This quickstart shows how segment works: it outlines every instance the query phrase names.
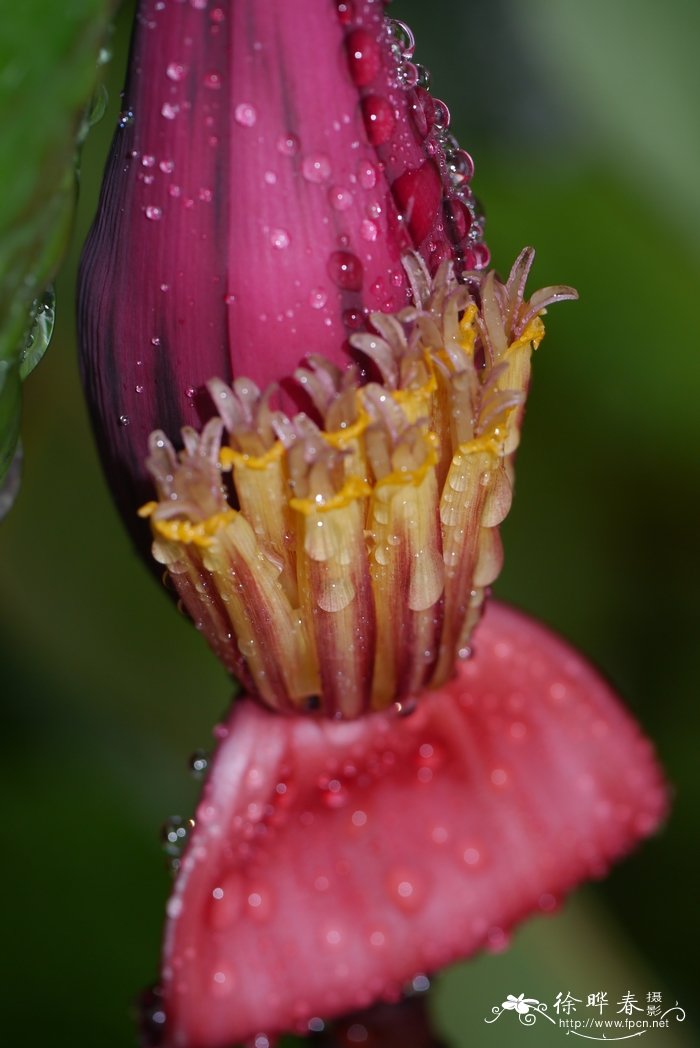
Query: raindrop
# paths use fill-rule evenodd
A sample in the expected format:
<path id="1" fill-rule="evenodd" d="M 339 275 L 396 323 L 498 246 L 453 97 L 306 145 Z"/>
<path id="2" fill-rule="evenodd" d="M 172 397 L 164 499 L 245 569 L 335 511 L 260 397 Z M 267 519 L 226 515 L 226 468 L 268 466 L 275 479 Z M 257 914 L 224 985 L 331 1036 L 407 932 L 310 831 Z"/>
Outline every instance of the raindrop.
<path id="1" fill-rule="evenodd" d="M 308 1022 L 308 1029 L 312 1032 L 322 1032 L 325 1028 L 325 1024 L 322 1018 L 318 1017 L 312 1017 Z"/>
<path id="2" fill-rule="evenodd" d="M 129 425 L 130 421 L 129 416 L 125 414 L 119 415 L 119 424 L 124 427 Z"/>
<path id="3" fill-rule="evenodd" d="M 363 239 L 369 242 L 377 240 L 378 230 L 376 223 L 368 219 L 364 219 L 361 223 L 360 232 Z"/>
<path id="4" fill-rule="evenodd" d="M 221 74 L 215 71 L 211 71 L 204 75 L 203 85 L 206 89 L 213 90 L 220 90 L 223 82 Z"/>
<path id="5" fill-rule="evenodd" d="M 385 144 L 393 136 L 396 126 L 396 116 L 394 108 L 386 97 L 372 94 L 364 98 L 361 103 L 365 129 L 370 144 L 374 146 Z"/>
<path id="6" fill-rule="evenodd" d="M 273 229 L 270 234 L 270 241 L 273 247 L 280 250 L 287 248 L 290 243 L 290 238 L 288 232 L 283 229 Z"/>
<path id="7" fill-rule="evenodd" d="M 371 162 L 367 161 L 360 165 L 357 172 L 357 178 L 361 186 L 367 190 L 375 187 L 377 180 L 377 171 L 375 167 Z"/>
<path id="8" fill-rule="evenodd" d="M 390 19 L 387 24 L 389 33 L 402 56 L 406 58 L 412 58 L 415 48 L 415 38 L 409 26 L 400 20 Z"/>
<path id="9" fill-rule="evenodd" d="M 135 119 L 135 115 L 132 109 L 130 108 L 121 112 L 118 119 L 118 126 L 120 129 L 124 129 L 133 125 Z"/>
<path id="10" fill-rule="evenodd" d="M 161 829 L 161 837 L 165 853 L 172 858 L 180 858 L 190 833 L 194 826 L 194 819 L 183 819 L 178 816 L 171 816 L 163 825 Z"/>
<path id="11" fill-rule="evenodd" d="M 441 130 L 447 130 L 450 123 L 450 112 L 445 102 L 438 98 L 433 98 L 433 112 L 434 116 L 433 120 L 434 126 Z"/>
<path id="12" fill-rule="evenodd" d="M 321 183 L 329 179 L 331 172 L 331 167 L 330 162 L 324 154 L 311 154 L 304 158 L 302 164 L 302 173 L 305 179 L 313 183 Z"/>
<path id="13" fill-rule="evenodd" d="M 353 0 L 338 0 L 337 5 L 337 12 L 339 20 L 343 25 L 348 25 L 355 19 L 355 10 Z"/>
<path id="14" fill-rule="evenodd" d="M 247 102 L 241 102 L 234 108 L 234 117 L 237 123 L 242 126 L 250 128 L 255 125 L 257 118 L 257 113 L 254 106 Z"/>
<path id="15" fill-rule="evenodd" d="M 346 39 L 346 46 L 349 71 L 354 82 L 358 87 L 366 86 L 374 80 L 381 68 L 381 52 L 377 41 L 369 31 L 360 28 L 349 33 Z"/>
<path id="16" fill-rule="evenodd" d="M 158 165 L 161 172 L 165 174 L 170 174 L 174 169 L 174 162 L 171 160 L 161 160 Z"/>
<path id="17" fill-rule="evenodd" d="M 200 779 L 206 771 L 208 766 L 208 754 L 203 750 L 197 750 L 190 756 L 189 763 L 190 771 L 194 778 Z"/>
<path id="18" fill-rule="evenodd" d="M 347 251 L 336 251 L 331 253 L 328 263 L 328 271 L 331 278 L 342 290 L 359 291 L 363 283 L 363 267 L 359 257 Z"/>
<path id="19" fill-rule="evenodd" d="M 279 138 L 277 142 L 277 149 L 280 154 L 287 156 L 294 156 L 298 151 L 300 146 L 299 139 L 294 134 L 287 134 Z"/>
<path id="20" fill-rule="evenodd" d="M 323 308 L 326 305 L 328 296 L 323 288 L 315 288 L 310 292 L 309 299 L 309 303 L 312 308 L 319 310 Z"/>
<path id="21" fill-rule="evenodd" d="M 161 113 L 164 118 L 171 120 L 175 119 L 179 111 L 179 106 L 175 105 L 175 106 L 168 102 L 163 104 L 161 109 Z"/>
<path id="22" fill-rule="evenodd" d="M 421 973 L 416 975 L 411 982 L 411 987 L 414 993 L 426 993 L 430 988 L 430 980 L 426 975 Z"/>
<path id="23" fill-rule="evenodd" d="M 143 393 L 144 389 L 144 385 L 136 385 L 135 387 L 135 391 L 138 395 L 139 394 Z"/>
<path id="24" fill-rule="evenodd" d="M 154 205 L 150 205 L 145 208 L 145 214 L 148 219 L 154 221 L 159 221 L 162 217 L 162 209 Z"/>
<path id="25" fill-rule="evenodd" d="M 139 1019 L 140 1042 L 144 1048 L 156 1048 L 163 1043 L 167 1018 L 163 1003 L 162 989 L 158 986 L 153 986 L 142 992 L 137 1003 Z"/>
<path id="26" fill-rule="evenodd" d="M 329 201 L 332 207 L 337 211 L 341 212 L 349 209 L 353 203 L 353 197 L 351 192 L 346 188 L 339 186 L 332 186 L 328 192 Z"/>
<path id="27" fill-rule="evenodd" d="M 166 74 L 171 81 L 180 82 L 186 77 L 186 67 L 180 63 L 174 62 L 170 62 L 166 69 Z"/>
<path id="28" fill-rule="evenodd" d="M 403 62 L 399 69 L 399 79 L 401 84 L 406 88 L 413 88 L 417 86 L 419 81 L 419 71 L 416 65 L 411 62 Z"/>

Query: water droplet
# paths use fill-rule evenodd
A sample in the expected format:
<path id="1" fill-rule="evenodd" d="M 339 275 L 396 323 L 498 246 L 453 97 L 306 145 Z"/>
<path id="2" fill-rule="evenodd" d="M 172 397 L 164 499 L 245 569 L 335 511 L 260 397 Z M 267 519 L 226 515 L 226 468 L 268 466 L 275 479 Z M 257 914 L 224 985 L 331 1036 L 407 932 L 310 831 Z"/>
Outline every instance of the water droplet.
<path id="1" fill-rule="evenodd" d="M 271 185 L 276 184 L 277 180 L 277 174 L 273 171 L 269 170 L 269 171 L 264 172 L 263 178 L 266 184 Z"/>
<path id="2" fill-rule="evenodd" d="M 463 850 L 462 857 L 465 864 L 471 867 L 478 865 L 481 861 L 481 851 L 476 847 L 472 846 L 468 846 Z"/>
<path id="3" fill-rule="evenodd" d="M 374 146 L 385 144 L 393 136 L 396 126 L 396 116 L 394 108 L 387 98 L 380 95 L 372 94 L 363 99 L 361 105 L 365 129 L 370 144 Z"/>
<path id="4" fill-rule="evenodd" d="M 454 152 L 449 154 L 447 158 L 447 167 L 454 184 L 461 184 L 470 181 L 474 173 L 474 162 L 470 154 L 462 149 L 458 149 Z"/>
<path id="5" fill-rule="evenodd" d="M 231 969 L 224 965 L 218 965 L 212 973 L 211 982 L 211 991 L 214 996 L 219 997 L 227 996 L 233 991 L 235 984 L 235 978 Z"/>
<path id="6" fill-rule="evenodd" d="M 357 179 L 362 188 L 366 189 L 370 189 L 375 187 L 377 180 L 377 169 L 371 162 L 367 161 L 360 164 L 357 170 Z"/>
<path id="7" fill-rule="evenodd" d="M 300 145 L 299 140 L 296 135 L 290 134 L 279 137 L 277 144 L 277 151 L 283 155 L 290 157 L 296 155 L 299 150 Z"/>
<path id="8" fill-rule="evenodd" d="M 273 229 L 270 234 L 270 241 L 273 247 L 279 250 L 287 248 L 290 243 L 290 238 L 288 232 L 283 229 Z"/>
<path id="9" fill-rule="evenodd" d="M 339 186 L 332 186 L 328 192 L 329 202 L 334 209 L 340 212 L 347 210 L 353 205 L 353 197 L 351 192 L 346 188 Z"/>
<path id="10" fill-rule="evenodd" d="M 315 288 L 310 292 L 309 299 L 309 303 L 312 308 L 319 310 L 323 308 L 326 305 L 328 296 L 323 288 Z"/>
<path id="11" fill-rule="evenodd" d="M 163 825 L 161 829 L 161 837 L 165 853 L 170 857 L 177 858 L 181 856 L 190 833 L 194 826 L 194 819 L 184 819 L 178 816 L 171 816 Z"/>
<path id="12" fill-rule="evenodd" d="M 450 238 L 455 244 L 464 240 L 468 234 L 472 223 L 472 216 L 466 205 L 456 197 L 452 197 L 443 200 L 443 213 L 446 230 Z"/>
<path id="13" fill-rule="evenodd" d="M 409 89 L 417 86 L 420 79 L 419 69 L 415 64 L 409 61 L 404 61 L 399 68 L 399 81 L 403 87 Z"/>
<path id="14" fill-rule="evenodd" d="M 221 74 L 216 71 L 210 71 L 203 77 L 203 86 L 209 90 L 220 90 L 222 86 L 223 80 Z"/>
<path id="15" fill-rule="evenodd" d="M 369 85 L 379 73 L 381 66 L 381 52 L 377 41 L 368 30 L 358 28 L 349 33 L 346 39 L 346 50 L 350 74 L 355 84 L 360 87 Z"/>
<path id="16" fill-rule="evenodd" d="M 163 173 L 168 174 L 172 173 L 174 169 L 174 162 L 171 160 L 163 160 L 159 162 L 159 168 Z"/>
<path id="17" fill-rule="evenodd" d="M 353 0 L 338 0 L 336 5 L 339 22 L 344 25 L 349 25 L 355 20 L 355 9 Z"/>
<path id="18" fill-rule="evenodd" d="M 386 885 L 390 900 L 400 909 L 409 912 L 413 912 L 422 906 L 425 896 L 422 879 L 416 872 L 403 869 L 398 869 L 390 872 L 387 878 Z"/>
<path id="19" fill-rule="evenodd" d="M 362 263 L 356 255 L 346 251 L 336 251 L 330 254 L 328 265 L 328 271 L 332 280 L 343 290 L 358 291 L 362 288 L 364 274 Z"/>
<path id="20" fill-rule="evenodd" d="M 325 1028 L 325 1024 L 322 1018 L 318 1017 L 313 1017 L 308 1021 L 307 1026 L 310 1032 L 323 1032 Z"/>
<path id="21" fill-rule="evenodd" d="M 365 315 L 361 310 L 355 309 L 349 309 L 344 311 L 342 319 L 345 326 L 352 331 L 358 331 L 365 327 Z"/>
<path id="22" fill-rule="evenodd" d="M 448 107 L 445 102 L 438 98 L 433 98 L 433 125 L 440 130 L 447 130 L 450 124 L 450 112 Z"/>
<path id="23" fill-rule="evenodd" d="M 185 78 L 187 70 L 185 66 L 180 63 L 174 62 L 170 62 L 166 69 L 166 74 L 171 81 L 180 82 Z"/>
<path id="24" fill-rule="evenodd" d="M 129 416 L 124 414 L 119 416 L 119 422 L 120 426 L 128 426 L 130 422 Z"/>
<path id="25" fill-rule="evenodd" d="M 121 112 L 118 119 L 118 126 L 120 129 L 124 129 L 134 124 L 135 116 L 134 111 L 130 108 Z"/>
<path id="26" fill-rule="evenodd" d="M 426 993 L 430 988 L 430 980 L 426 975 L 421 973 L 416 975 L 411 982 L 411 987 L 414 993 Z"/>
<path id="27" fill-rule="evenodd" d="M 325 154 L 310 154 L 302 161 L 302 173 L 305 179 L 313 183 L 321 183 L 329 179 L 331 172 L 331 167 L 330 162 Z"/>
<path id="28" fill-rule="evenodd" d="M 144 1048 L 156 1048 L 163 1043 L 167 1018 L 163 1003 L 162 989 L 158 986 L 154 986 L 144 991 L 140 996 L 138 1003 L 138 1022 L 140 1037 L 140 1042 Z"/>
<path id="29" fill-rule="evenodd" d="M 144 389 L 144 385 L 136 385 L 135 387 L 135 391 L 138 395 L 139 394 L 143 393 Z"/>
<path id="30" fill-rule="evenodd" d="M 179 106 L 166 102 L 161 108 L 161 113 L 164 118 L 171 120 L 175 119 L 179 111 Z"/>
<path id="31" fill-rule="evenodd" d="M 191 756 L 189 760 L 189 765 L 191 773 L 197 779 L 201 778 L 207 770 L 209 758 L 205 750 L 196 750 Z"/>
<path id="32" fill-rule="evenodd" d="M 415 244 L 420 244 L 432 231 L 442 196 L 442 181 L 439 169 L 433 160 L 427 160 L 418 169 L 406 171 L 395 180 L 392 186 L 392 192 L 399 211 L 403 214 Z"/>
<path id="33" fill-rule="evenodd" d="M 253 127 L 257 119 L 257 113 L 255 108 L 250 102 L 242 102 L 237 104 L 234 110 L 234 117 L 237 123 L 245 127 Z"/>
<path id="34" fill-rule="evenodd" d="M 162 217 L 162 209 L 154 205 L 150 205 L 145 208 L 145 214 L 148 219 L 152 221 L 159 221 Z"/>
<path id="35" fill-rule="evenodd" d="M 354 826 L 359 827 L 363 827 L 367 822 L 367 816 L 365 812 L 361 810 L 356 810 L 352 815 L 351 820 Z"/>
<path id="36" fill-rule="evenodd" d="M 361 221 L 360 232 L 363 239 L 369 242 L 374 242 L 377 238 L 378 232 L 378 228 L 376 223 L 368 219 L 365 219 Z"/>

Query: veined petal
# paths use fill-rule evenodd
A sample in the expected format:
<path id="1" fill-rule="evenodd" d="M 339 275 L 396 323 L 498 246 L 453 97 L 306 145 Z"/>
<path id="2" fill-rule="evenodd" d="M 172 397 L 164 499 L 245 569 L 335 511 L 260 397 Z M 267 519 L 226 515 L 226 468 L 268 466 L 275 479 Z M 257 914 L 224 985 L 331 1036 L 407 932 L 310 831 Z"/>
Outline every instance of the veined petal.
<path id="1" fill-rule="evenodd" d="M 171 900 L 164 953 L 163 986 L 167 1045 L 180 1048 L 220 1048 L 261 1031 L 269 1034 L 306 1024 L 312 1016 L 330 1017 L 398 994 L 405 981 L 483 948 L 501 948 L 512 925 L 530 913 L 554 909 L 562 895 L 588 876 L 598 876 L 657 826 L 666 809 L 666 792 L 650 746 L 603 680 L 566 643 L 514 610 L 491 604 L 478 633 L 476 654 L 441 690 L 425 694 L 410 717 L 383 712 L 347 723 L 274 715 L 245 700 L 236 705 L 216 755 Z"/>

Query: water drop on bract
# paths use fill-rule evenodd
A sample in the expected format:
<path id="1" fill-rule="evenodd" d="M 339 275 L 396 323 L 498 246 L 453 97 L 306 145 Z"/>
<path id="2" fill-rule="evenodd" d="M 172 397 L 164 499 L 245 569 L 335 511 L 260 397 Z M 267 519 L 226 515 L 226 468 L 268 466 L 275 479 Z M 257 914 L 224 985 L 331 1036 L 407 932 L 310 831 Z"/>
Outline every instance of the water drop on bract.
<path id="1" fill-rule="evenodd" d="M 33 305 L 33 323 L 20 359 L 20 377 L 23 381 L 31 373 L 43 356 L 50 342 L 55 322 L 55 297 L 53 288 L 49 288 L 42 296 L 36 299 Z"/>
<path id="2" fill-rule="evenodd" d="M 161 829 L 161 837 L 163 844 L 163 849 L 168 856 L 176 859 L 181 856 L 190 833 L 194 825 L 194 819 L 184 819 L 178 816 L 172 816 L 166 820 Z"/>
<path id="3" fill-rule="evenodd" d="M 125 129 L 133 125 L 135 119 L 135 115 L 132 109 L 127 109 L 120 113 L 118 121 L 118 127 L 121 129 Z"/>
<path id="4" fill-rule="evenodd" d="M 206 771 L 208 766 L 208 754 L 203 750 L 196 750 L 191 756 L 189 762 L 190 770 L 193 777 L 200 779 Z"/>
<path id="5" fill-rule="evenodd" d="M 166 1013 L 163 1006 L 162 990 L 156 985 L 148 988 L 140 994 L 137 1002 L 139 1035 L 139 1042 L 142 1048 L 156 1048 L 163 1043 L 166 1023 Z"/>

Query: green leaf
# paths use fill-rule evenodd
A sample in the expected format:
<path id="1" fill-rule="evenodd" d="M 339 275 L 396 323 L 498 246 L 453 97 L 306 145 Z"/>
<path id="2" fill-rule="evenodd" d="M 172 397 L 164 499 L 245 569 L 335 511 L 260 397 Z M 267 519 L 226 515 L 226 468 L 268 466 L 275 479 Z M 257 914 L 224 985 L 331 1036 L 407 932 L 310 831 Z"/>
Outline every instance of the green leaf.
<path id="1" fill-rule="evenodd" d="M 74 0 L 48 5 L 41 0 L 27 0 L 4 10 L 0 40 L 0 174 L 0 489 L 13 461 L 19 432 L 21 383 L 42 356 L 50 336 L 52 309 L 43 296 L 57 269 L 68 242 L 76 199 L 75 180 L 76 145 L 86 125 L 85 115 L 95 88 L 101 45 L 113 6 L 112 0 Z"/>

